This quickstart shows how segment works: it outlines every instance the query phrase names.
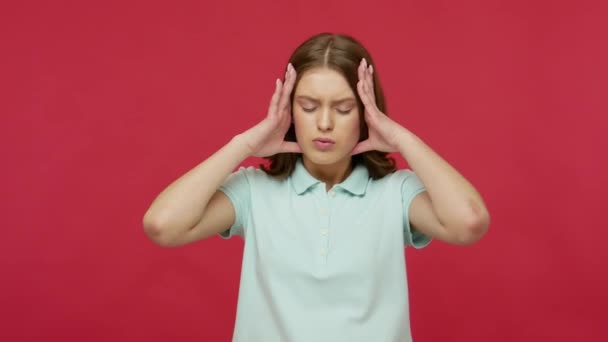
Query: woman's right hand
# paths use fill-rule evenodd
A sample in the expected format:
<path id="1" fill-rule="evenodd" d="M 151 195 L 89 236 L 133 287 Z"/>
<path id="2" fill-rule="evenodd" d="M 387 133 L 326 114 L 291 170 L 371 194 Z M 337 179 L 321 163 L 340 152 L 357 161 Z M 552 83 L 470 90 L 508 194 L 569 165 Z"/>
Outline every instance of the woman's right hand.
<path id="1" fill-rule="evenodd" d="M 301 149 L 297 142 L 289 142 L 284 140 L 286 134 L 291 124 L 291 116 L 290 95 L 295 83 L 296 77 L 296 71 L 290 63 L 286 71 L 284 84 L 278 78 L 276 82 L 276 87 L 271 99 L 267 116 L 255 126 L 244 132 L 240 135 L 249 149 L 251 156 L 260 157 L 266 157 L 274 155 L 278 153 L 301 153 Z"/>

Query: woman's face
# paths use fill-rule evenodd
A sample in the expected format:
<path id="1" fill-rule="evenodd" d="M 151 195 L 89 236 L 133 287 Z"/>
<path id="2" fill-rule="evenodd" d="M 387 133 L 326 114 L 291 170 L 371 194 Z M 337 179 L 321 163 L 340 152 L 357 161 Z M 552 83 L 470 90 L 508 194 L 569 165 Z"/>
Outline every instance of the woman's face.
<path id="1" fill-rule="evenodd" d="M 335 70 L 320 67 L 305 71 L 295 88 L 292 110 L 296 136 L 299 145 L 301 146 L 304 158 L 315 164 L 322 165 L 330 165 L 344 162 L 350 164 L 351 152 L 358 142 L 360 134 L 360 117 L 355 95 L 344 77 Z"/>

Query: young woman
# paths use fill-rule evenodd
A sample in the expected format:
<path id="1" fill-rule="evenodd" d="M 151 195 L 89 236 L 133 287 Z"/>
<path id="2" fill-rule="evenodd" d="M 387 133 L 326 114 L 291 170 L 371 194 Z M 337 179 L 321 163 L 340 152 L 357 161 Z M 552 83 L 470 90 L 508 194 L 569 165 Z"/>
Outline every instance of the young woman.
<path id="1" fill-rule="evenodd" d="M 480 239 L 489 227 L 489 214 L 480 195 L 468 181 L 413 133 L 387 116 L 383 93 L 369 53 L 358 41 L 345 35 L 319 34 L 302 43 L 291 56 L 283 82 L 277 79 L 267 116 L 255 126 L 236 136 L 225 146 L 168 186 L 154 201 L 144 216 L 144 230 L 151 239 L 162 246 L 179 246 L 218 234 L 226 239 L 237 234 L 245 240 L 234 341 L 411 341 L 404 246 L 424 247 L 434 238 L 452 244 L 470 244 Z M 269 167 L 234 169 L 249 156 L 270 158 Z M 406 159 L 412 170 L 396 170 L 394 160 L 387 158 L 389 152 L 398 152 Z"/>

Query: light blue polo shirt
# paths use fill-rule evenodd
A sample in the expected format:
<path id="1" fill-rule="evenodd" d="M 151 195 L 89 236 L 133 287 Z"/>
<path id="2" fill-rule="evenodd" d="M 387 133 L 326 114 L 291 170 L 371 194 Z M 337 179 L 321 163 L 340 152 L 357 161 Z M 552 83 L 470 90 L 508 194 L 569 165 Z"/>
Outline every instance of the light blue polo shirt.
<path id="1" fill-rule="evenodd" d="M 413 198 L 425 189 L 418 177 L 411 170 L 399 170 L 378 180 L 371 180 L 364 165 L 357 165 L 347 179 L 327 191 L 325 184 L 311 176 L 299 158 L 293 174 L 282 182 L 253 167 L 242 168 L 231 174 L 220 188 L 230 199 L 236 211 L 236 221 L 230 229 L 220 234 L 225 239 L 239 234 L 245 240 L 237 311 L 233 341 L 356 342 L 411 341 L 408 293 L 404 246 L 424 247 L 430 242 L 430 238 L 418 233 L 411 234 L 408 216 L 408 208 Z"/>

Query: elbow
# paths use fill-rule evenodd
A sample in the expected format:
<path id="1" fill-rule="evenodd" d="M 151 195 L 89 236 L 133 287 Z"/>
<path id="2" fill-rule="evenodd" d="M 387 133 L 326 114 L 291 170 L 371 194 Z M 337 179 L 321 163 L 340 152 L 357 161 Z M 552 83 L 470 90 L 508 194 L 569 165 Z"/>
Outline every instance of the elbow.
<path id="1" fill-rule="evenodd" d="M 487 232 L 489 228 L 490 224 L 490 217 L 488 212 L 484 210 L 483 212 L 477 212 L 474 214 L 470 214 L 463 222 L 460 228 L 456 243 L 464 246 L 473 244 L 479 241 Z"/>
<path id="2" fill-rule="evenodd" d="M 142 221 L 144 233 L 152 242 L 162 247 L 173 247 L 177 245 L 172 237 L 171 230 L 165 220 L 163 220 L 161 216 L 151 214 L 149 210 L 144 216 Z"/>

